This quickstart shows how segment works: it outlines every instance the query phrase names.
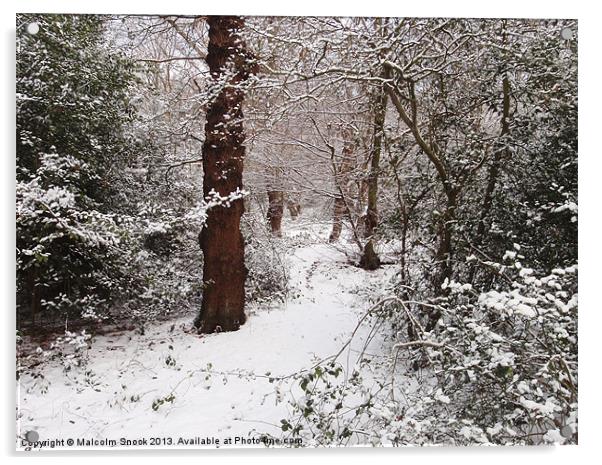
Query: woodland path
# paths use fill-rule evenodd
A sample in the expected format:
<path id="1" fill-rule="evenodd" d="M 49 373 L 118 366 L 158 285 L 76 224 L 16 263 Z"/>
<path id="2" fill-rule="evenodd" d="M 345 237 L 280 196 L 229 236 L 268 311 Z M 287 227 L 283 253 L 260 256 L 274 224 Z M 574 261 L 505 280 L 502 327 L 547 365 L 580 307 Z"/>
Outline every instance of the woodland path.
<path id="1" fill-rule="evenodd" d="M 288 402 L 276 403 L 275 384 L 269 382 L 269 377 L 285 376 L 312 365 L 317 361 L 338 352 L 356 326 L 364 306 L 355 291 L 385 278 L 391 269 L 368 273 L 349 264 L 344 253 L 326 244 L 317 242 L 290 249 L 287 255 L 290 268 L 291 297 L 285 302 L 272 308 L 253 307 L 245 325 L 237 332 L 200 336 L 184 331 L 190 325 L 191 317 L 148 327 L 144 335 L 133 332 L 99 336 L 92 339 L 87 365 L 65 372 L 61 363 L 52 361 L 45 367 L 43 380 L 24 377 L 17 387 L 23 414 L 18 425 L 18 433 L 36 429 L 41 438 L 136 439 L 153 437 L 192 438 L 247 436 L 255 431 L 279 434 L 280 420 L 287 416 Z M 358 332 L 348 351 L 362 345 L 367 330 Z M 41 391 L 47 383 L 47 393 Z M 283 389 L 284 398 L 290 394 Z"/>

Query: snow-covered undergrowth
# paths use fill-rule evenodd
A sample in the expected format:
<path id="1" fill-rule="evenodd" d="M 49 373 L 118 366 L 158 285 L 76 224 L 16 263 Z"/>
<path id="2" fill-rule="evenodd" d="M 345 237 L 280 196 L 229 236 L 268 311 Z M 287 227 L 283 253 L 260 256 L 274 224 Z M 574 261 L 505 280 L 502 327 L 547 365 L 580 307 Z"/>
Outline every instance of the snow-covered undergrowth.
<path id="1" fill-rule="evenodd" d="M 383 332 L 392 336 L 389 348 L 381 346 L 381 352 L 364 351 L 354 371 L 338 381 L 340 373 L 336 364 L 323 363 L 300 381 L 304 394 L 295 405 L 295 414 L 285 427 L 291 436 L 305 437 L 307 443 L 326 445 L 372 444 L 377 445 L 476 445 L 480 444 L 527 445 L 528 444 L 577 443 L 577 267 L 557 268 L 548 276 L 539 276 L 518 262 L 506 265 L 491 264 L 511 282 L 510 288 L 478 293 L 468 284 L 446 282 L 447 296 L 431 302 L 406 300 L 396 295 L 394 286 L 376 292 L 382 297 L 365 315 L 370 322 L 371 334 Z M 426 324 L 435 311 L 439 314 L 437 322 L 430 330 Z"/>
<path id="2" fill-rule="evenodd" d="M 478 293 L 468 284 L 446 281 L 447 297 L 431 301 L 413 301 L 399 287 L 396 264 L 369 273 L 351 264 L 354 244 L 348 239 L 334 247 L 325 243 L 327 227 L 314 221 L 293 223 L 280 244 L 289 284 L 277 300 L 258 299 L 249 305 L 247 323 L 237 332 L 201 336 L 190 331 L 193 315 L 147 326 L 145 334 L 135 331 L 93 336 L 73 332 L 19 360 L 23 367 L 18 385 L 18 434 L 34 430 L 43 438 L 81 438 L 100 441 L 111 439 L 168 438 L 161 446 L 211 446 L 264 445 L 240 441 L 244 438 L 307 446 L 451 444 L 455 445 L 571 443 L 577 442 L 577 267 L 554 270 L 550 276 L 539 276 L 507 255 L 504 264 L 492 264 L 510 283 L 507 288 Z M 434 311 L 440 315 L 436 325 L 427 332 L 426 325 Z M 393 242 L 379 252 L 395 256 Z M 239 443 L 228 444 L 226 439 L 239 437 Z M 259 272 L 269 273 L 269 265 Z"/>
<path id="3" fill-rule="evenodd" d="M 369 327 L 360 327 L 350 345 L 345 345 L 364 311 L 357 290 L 367 285 L 376 286 L 392 273 L 392 266 L 370 274 L 349 264 L 345 254 L 323 243 L 326 233 L 319 227 L 298 225 L 289 238 L 290 246 L 286 258 L 289 268 L 289 296 L 281 305 L 254 303 L 248 310 L 250 317 L 245 325 L 237 332 L 201 336 L 188 331 L 195 315 L 147 326 L 144 334 L 134 331 L 103 335 L 69 334 L 53 347 L 41 346 L 33 355 L 20 358 L 23 368 L 18 384 L 18 433 L 20 437 L 30 430 L 38 431 L 41 440 L 51 438 L 83 438 L 93 440 L 160 437 L 171 438 L 171 446 L 183 446 L 179 438 L 217 438 L 222 445 L 227 437 L 282 436 L 287 428 L 284 421 L 293 414 L 301 377 L 314 372 L 316 364 L 345 348 L 339 357 L 341 379 L 353 376 L 355 361 L 369 333 Z"/>

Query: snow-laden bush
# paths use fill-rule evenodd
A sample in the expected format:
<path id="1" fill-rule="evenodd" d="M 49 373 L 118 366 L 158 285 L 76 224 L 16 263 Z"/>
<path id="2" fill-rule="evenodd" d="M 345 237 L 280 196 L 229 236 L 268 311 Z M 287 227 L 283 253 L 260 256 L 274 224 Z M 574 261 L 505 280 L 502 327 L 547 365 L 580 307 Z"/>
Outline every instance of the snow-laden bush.
<path id="1" fill-rule="evenodd" d="M 515 263 L 510 268 L 491 263 L 506 276 L 514 275 L 508 288 L 477 293 L 467 284 L 446 282 L 450 294 L 437 304 L 405 301 L 391 295 L 372 308 L 374 318 L 394 320 L 413 327 L 413 340 L 400 337 L 407 332 L 399 331 L 386 359 L 361 358 L 359 369 L 341 381 L 330 375 L 339 375 L 334 364 L 324 364 L 316 371 L 299 375 L 302 394 L 293 399 L 291 417 L 283 421 L 283 434 L 303 436 L 307 444 L 328 444 L 369 443 L 377 445 L 432 444 L 472 445 L 477 444 L 537 444 L 577 442 L 577 266 L 554 270 L 549 276 L 536 276 L 533 271 Z M 421 307 L 435 307 L 441 314 L 432 332 L 426 332 L 417 311 Z"/>
<path id="2" fill-rule="evenodd" d="M 132 227 L 133 235 L 131 247 L 127 254 L 129 258 L 125 275 L 131 277 L 131 292 L 124 292 L 125 299 L 116 309 L 122 316 L 132 320 L 141 327 L 146 323 L 168 315 L 172 316 L 188 312 L 192 309 L 200 307 L 200 297 L 202 289 L 202 256 L 197 237 L 199 228 L 193 228 L 185 217 L 173 209 L 153 206 L 149 203 L 140 203 L 136 223 Z"/>
<path id="3" fill-rule="evenodd" d="M 84 310 L 90 315 L 103 311 L 111 284 L 110 279 L 116 275 L 116 260 L 119 254 L 119 246 L 125 233 L 117 215 L 104 213 L 97 209 L 98 205 L 78 189 L 82 179 L 93 177 L 88 164 L 69 156 L 51 153 L 40 156 L 40 166 L 34 173 L 22 168 L 16 188 L 17 270 L 17 291 L 20 316 L 28 309 L 30 318 L 52 317 L 78 314 Z"/>
<path id="4" fill-rule="evenodd" d="M 136 215 L 105 213 L 99 210 L 103 207 L 84 194 L 79 186 L 94 175 L 89 164 L 71 157 L 53 153 L 42 156 L 40 167 L 33 173 L 23 169 L 16 190 L 16 199 L 18 312 L 21 319 L 46 324 L 85 319 L 97 321 L 111 317 L 139 322 L 148 321 L 177 309 L 197 304 L 200 286 L 201 255 L 195 232 L 190 230 L 187 218 L 172 209 L 139 203 Z"/>
<path id="5" fill-rule="evenodd" d="M 127 250 L 128 225 L 115 205 L 122 192 L 124 169 L 136 155 L 138 146 L 129 131 L 136 116 L 130 98 L 135 77 L 133 62 L 107 47 L 104 41 L 105 20 L 95 15 L 44 15 L 26 14 L 17 16 L 16 103 L 16 182 L 17 313 L 19 328 L 28 322 L 46 325 L 85 316 L 96 318 L 104 316 L 112 302 L 121 297 L 115 288 L 129 289 L 122 265 L 128 261 Z M 39 34 L 27 34 L 26 24 L 38 24 Z"/>
<path id="6" fill-rule="evenodd" d="M 287 239 L 272 236 L 265 225 L 263 218 L 246 215 L 243 225 L 243 233 L 245 237 L 245 265 L 248 271 L 246 282 L 246 298 L 248 302 L 255 302 L 262 303 L 277 300 L 284 301 L 288 288 L 288 271 L 285 259 L 286 243 Z"/>

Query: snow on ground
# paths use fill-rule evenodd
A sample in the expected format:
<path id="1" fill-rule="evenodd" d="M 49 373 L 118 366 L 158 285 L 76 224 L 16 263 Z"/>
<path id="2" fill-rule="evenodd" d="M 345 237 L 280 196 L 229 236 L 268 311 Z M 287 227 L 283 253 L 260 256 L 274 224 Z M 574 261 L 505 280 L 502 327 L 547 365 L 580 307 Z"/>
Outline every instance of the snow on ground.
<path id="1" fill-rule="evenodd" d="M 299 291 L 282 305 L 270 308 L 253 308 L 245 325 L 237 332 L 201 336 L 185 331 L 193 316 L 148 327 L 144 336 L 134 331 L 93 337 L 88 351 L 89 363 L 66 372 L 59 361 L 50 362 L 43 369 L 44 380 L 23 376 L 17 388 L 20 416 L 17 433 L 22 437 L 27 431 L 36 430 L 41 440 L 60 438 L 107 439 L 172 438 L 172 445 L 177 445 L 178 438 L 219 438 L 221 445 L 226 437 L 259 435 L 255 432 L 280 435 L 280 420 L 287 417 L 287 402 L 276 403 L 275 384 L 269 383 L 269 377 L 285 376 L 313 365 L 319 360 L 334 354 L 344 345 L 366 307 L 355 292 L 358 288 L 381 281 L 394 270 L 392 266 L 375 272 L 366 272 L 349 264 L 343 251 L 317 240 L 289 251 L 290 285 Z M 326 236 L 324 230 L 299 225 L 290 235 Z M 368 327 L 358 333 L 350 347 L 351 357 L 364 341 Z M 47 384 L 47 392 L 41 392 L 40 386 Z"/>

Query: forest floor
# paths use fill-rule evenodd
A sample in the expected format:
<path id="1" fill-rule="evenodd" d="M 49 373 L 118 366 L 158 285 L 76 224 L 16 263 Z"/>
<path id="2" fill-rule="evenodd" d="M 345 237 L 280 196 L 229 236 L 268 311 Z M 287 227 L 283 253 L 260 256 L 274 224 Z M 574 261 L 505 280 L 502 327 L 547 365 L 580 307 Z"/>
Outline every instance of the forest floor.
<path id="1" fill-rule="evenodd" d="M 108 439 L 170 438 L 174 446 L 180 438 L 220 439 L 222 445 L 227 437 L 258 436 L 260 432 L 280 436 L 280 420 L 287 418 L 290 407 L 287 401 L 295 387 L 280 384 L 280 396 L 270 378 L 284 377 L 313 366 L 317 361 L 337 353 L 349 339 L 369 304 L 363 296 L 363 291 L 379 286 L 393 275 L 394 267 L 388 266 L 374 272 L 367 272 L 350 264 L 342 245 L 335 247 L 326 244 L 327 226 L 295 224 L 289 235 L 304 235 L 305 241 L 288 250 L 290 296 L 283 304 L 267 306 L 250 305 L 248 321 L 236 332 L 200 336 L 189 331 L 193 315 L 147 327 L 144 334 L 132 331 L 96 336 L 89 342 L 84 364 L 65 370 L 64 360 L 50 360 L 39 370 L 43 377 L 22 376 L 17 388 L 20 417 L 16 428 L 19 436 L 31 430 L 37 431 L 41 439 L 63 438 Z M 369 332 L 369 326 L 363 325 L 356 333 L 351 343 L 339 357 L 346 371 L 352 370 Z"/>

